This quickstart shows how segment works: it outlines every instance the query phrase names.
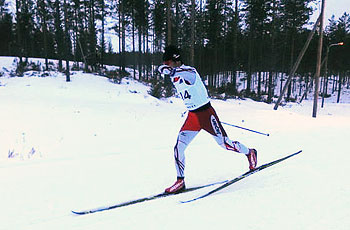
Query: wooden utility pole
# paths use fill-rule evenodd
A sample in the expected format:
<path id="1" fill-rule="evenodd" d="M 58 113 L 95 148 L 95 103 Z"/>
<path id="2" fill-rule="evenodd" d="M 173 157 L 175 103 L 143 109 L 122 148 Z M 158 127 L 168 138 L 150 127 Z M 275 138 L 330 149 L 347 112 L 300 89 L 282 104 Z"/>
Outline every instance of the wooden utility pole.
<path id="1" fill-rule="evenodd" d="M 299 55 L 290 72 L 286 83 L 284 86 L 282 91 L 274 107 L 274 110 L 277 110 L 280 103 L 281 103 L 283 96 L 285 93 L 298 67 L 309 45 L 319 23 L 321 19 L 321 15 L 317 20 L 313 28 L 313 29 L 309 35 L 309 36 L 303 48 L 299 54 Z"/>
<path id="2" fill-rule="evenodd" d="M 321 61 L 322 54 L 323 36 L 323 28 L 324 14 L 325 4 L 325 0 L 322 0 L 322 5 L 320 18 L 322 19 L 320 20 L 319 35 L 320 35 L 319 40 L 317 54 L 316 72 L 315 81 L 314 101 L 313 108 L 313 112 L 312 117 L 315 117 L 316 119 L 317 111 L 318 98 L 320 85 L 319 77 L 320 79 Z"/>

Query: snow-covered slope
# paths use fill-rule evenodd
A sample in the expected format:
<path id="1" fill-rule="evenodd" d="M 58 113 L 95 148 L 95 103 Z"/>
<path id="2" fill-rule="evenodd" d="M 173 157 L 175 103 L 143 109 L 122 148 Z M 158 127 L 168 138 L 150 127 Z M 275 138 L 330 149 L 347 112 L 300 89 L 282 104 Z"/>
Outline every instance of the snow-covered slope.
<path id="1" fill-rule="evenodd" d="M 104 77 L 76 72 L 72 75 L 72 81 L 67 83 L 61 73 L 51 72 L 49 77 L 26 76 L 10 78 L 6 75 L 0 78 L 0 230 L 74 229 L 78 230 L 99 229 L 253 229 L 298 229 L 347 230 L 350 226 L 350 185 L 348 181 L 350 156 L 348 144 L 350 133 L 350 103 L 337 104 L 326 102 L 325 108 L 319 110 L 317 119 L 312 118 L 312 101 L 305 101 L 301 104 L 289 104 L 274 111 L 272 105 L 246 100 L 213 100 L 212 103 L 222 121 L 268 133 L 268 137 L 227 126 L 225 128 L 231 139 L 238 140 L 250 147 L 255 147 L 259 152 L 259 165 L 302 149 L 301 154 L 282 163 L 258 173 L 202 200 L 187 204 L 178 202 L 206 193 L 206 189 L 99 213 L 83 216 L 74 216 L 71 211 L 113 204 L 162 192 L 168 186 L 174 182 L 176 176 L 173 160 L 173 149 L 179 129 L 185 118 L 182 113 L 186 110 L 179 99 L 158 100 L 148 95 L 148 86 L 125 78 L 121 85 L 113 84 Z M 232 178 L 241 174 L 249 168 L 245 156 L 221 149 L 207 133 L 201 132 L 187 149 L 186 185 L 191 186 Z M 1 66 L 11 68 L 11 61 L 1 60 Z"/>

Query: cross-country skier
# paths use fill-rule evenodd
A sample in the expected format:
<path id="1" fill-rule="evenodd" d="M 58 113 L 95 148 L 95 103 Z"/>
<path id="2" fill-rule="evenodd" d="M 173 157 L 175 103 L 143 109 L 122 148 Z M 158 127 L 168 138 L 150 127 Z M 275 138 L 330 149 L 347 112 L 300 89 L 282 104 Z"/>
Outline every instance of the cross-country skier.
<path id="1" fill-rule="evenodd" d="M 257 151 L 254 149 L 250 149 L 237 141 L 233 141 L 228 138 L 226 133 L 220 122 L 218 117 L 214 109 L 211 105 L 207 91 L 198 73 L 195 68 L 183 64 L 182 61 L 179 49 L 175 46 L 169 45 L 171 46 L 166 47 L 163 56 L 163 65 L 160 66 L 158 70 L 162 74 L 170 75 L 172 82 L 188 110 L 188 116 L 180 130 L 174 150 L 175 164 L 177 172 L 177 180 L 173 185 L 165 189 L 165 193 L 178 193 L 185 189 L 184 171 L 185 169 L 185 154 L 184 152 L 186 148 L 199 132 L 202 129 L 210 133 L 218 144 L 225 149 L 245 154 L 247 156 L 249 164 L 249 169 L 252 170 L 257 166 Z"/>

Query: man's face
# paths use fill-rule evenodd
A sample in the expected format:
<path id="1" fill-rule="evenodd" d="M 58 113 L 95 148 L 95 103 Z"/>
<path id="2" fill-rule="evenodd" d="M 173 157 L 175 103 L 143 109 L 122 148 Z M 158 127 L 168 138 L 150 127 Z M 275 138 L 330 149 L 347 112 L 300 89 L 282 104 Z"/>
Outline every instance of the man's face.
<path id="1" fill-rule="evenodd" d="M 170 60 L 166 61 L 164 61 L 163 64 L 166 65 L 167 65 L 173 68 L 176 67 L 176 63 L 174 61 Z"/>

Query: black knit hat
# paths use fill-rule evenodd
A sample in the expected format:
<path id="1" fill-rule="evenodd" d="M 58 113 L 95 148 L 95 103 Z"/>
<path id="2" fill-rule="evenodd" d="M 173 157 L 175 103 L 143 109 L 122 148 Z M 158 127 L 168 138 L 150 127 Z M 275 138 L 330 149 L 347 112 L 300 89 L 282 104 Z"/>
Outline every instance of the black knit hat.
<path id="1" fill-rule="evenodd" d="M 163 55 L 163 61 L 167 61 L 171 60 L 176 62 L 178 61 L 182 61 L 181 58 L 180 51 L 177 47 L 173 45 L 170 45 L 166 47 L 164 52 Z"/>

